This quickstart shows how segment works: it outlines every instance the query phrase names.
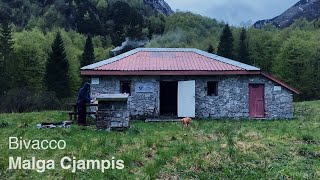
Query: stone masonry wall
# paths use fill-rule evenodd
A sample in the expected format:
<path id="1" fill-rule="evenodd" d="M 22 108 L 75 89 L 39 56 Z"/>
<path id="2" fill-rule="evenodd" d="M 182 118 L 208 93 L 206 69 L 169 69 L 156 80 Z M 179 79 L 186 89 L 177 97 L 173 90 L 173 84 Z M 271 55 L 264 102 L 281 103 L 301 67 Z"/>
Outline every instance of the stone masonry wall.
<path id="1" fill-rule="evenodd" d="M 254 75 L 256 76 L 230 76 L 208 77 L 196 80 L 196 116 L 203 118 L 234 118 L 238 119 L 243 118 L 249 118 L 249 84 L 265 84 L 265 109 L 266 119 L 293 118 L 293 98 L 292 93 L 283 87 L 281 90 L 277 91 L 274 90 L 274 86 L 278 86 L 273 82 L 263 77 Z M 207 96 L 206 85 L 207 87 L 207 81 L 218 81 L 218 96 Z"/>
<path id="2" fill-rule="evenodd" d="M 203 78 L 196 81 L 196 116 L 203 118 L 236 118 L 249 117 L 248 102 L 248 85 L 245 79 L 240 77 L 235 76 L 227 77 L 220 76 L 213 78 Z M 207 81 L 218 81 L 218 96 L 207 96 Z"/>
<path id="3" fill-rule="evenodd" d="M 137 76 L 132 76 L 128 77 L 122 76 L 115 77 L 100 77 L 100 85 L 92 85 L 91 91 L 93 98 L 99 94 L 118 94 L 121 92 L 120 85 L 120 81 L 131 81 L 131 94 L 128 100 L 128 107 L 131 116 L 141 115 L 154 116 L 158 115 L 157 112 L 159 112 L 159 82 L 156 77 L 144 76 L 141 77 Z M 138 83 L 150 83 L 154 85 L 154 93 L 139 93 L 135 92 L 135 88 Z"/>
<path id="4" fill-rule="evenodd" d="M 292 92 L 291 92 L 283 87 L 281 90 L 274 90 L 274 86 L 279 86 L 265 77 L 255 75 L 247 76 L 243 75 L 241 76 L 175 76 L 167 77 L 171 80 L 196 80 L 196 114 L 197 118 L 233 118 L 240 119 L 249 117 L 249 84 L 259 83 L 265 85 L 265 105 L 266 117 L 267 119 L 288 118 L 293 118 L 293 101 Z M 92 85 L 92 97 L 100 93 L 105 94 L 120 93 L 120 81 L 131 81 L 131 94 L 128 101 L 128 106 L 131 116 L 140 115 L 157 116 L 160 111 L 159 93 L 160 89 L 160 80 L 164 80 L 166 77 L 152 76 L 131 76 L 129 77 L 121 76 L 105 77 L 100 77 L 100 85 Z M 154 85 L 154 93 L 139 93 L 135 92 L 135 88 L 136 84 L 141 82 L 146 83 L 150 83 Z M 218 96 L 207 96 L 207 81 L 218 81 Z"/>

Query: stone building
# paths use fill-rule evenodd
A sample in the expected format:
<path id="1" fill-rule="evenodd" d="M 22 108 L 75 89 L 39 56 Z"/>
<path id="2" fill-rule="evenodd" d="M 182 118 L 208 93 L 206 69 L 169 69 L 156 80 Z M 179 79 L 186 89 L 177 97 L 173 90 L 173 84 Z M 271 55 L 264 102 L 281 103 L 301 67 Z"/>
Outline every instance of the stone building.
<path id="1" fill-rule="evenodd" d="M 126 93 L 130 94 L 128 101 L 128 108 L 131 116 L 144 115 L 151 117 L 166 116 L 208 118 L 264 118 L 268 119 L 287 118 L 293 118 L 293 93 L 299 93 L 299 91 L 279 80 L 263 72 L 258 68 L 202 51 L 197 49 L 175 48 L 138 48 L 112 58 L 81 68 L 81 75 L 91 77 L 91 81 L 92 87 L 91 91 L 93 97 L 103 94 L 113 94 Z"/>

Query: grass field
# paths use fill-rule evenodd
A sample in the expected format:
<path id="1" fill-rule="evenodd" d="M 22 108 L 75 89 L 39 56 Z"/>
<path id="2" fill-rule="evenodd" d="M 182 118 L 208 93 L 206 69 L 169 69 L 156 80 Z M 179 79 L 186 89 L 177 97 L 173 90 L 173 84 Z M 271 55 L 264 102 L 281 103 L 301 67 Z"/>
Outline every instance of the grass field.
<path id="1" fill-rule="evenodd" d="M 280 120 L 276 121 L 260 120 L 223 121 L 219 120 L 205 121 L 195 121 L 191 127 L 183 129 L 179 123 L 155 123 L 133 122 L 134 127 L 126 132 L 113 132 L 95 131 L 94 126 L 86 128 L 75 126 L 69 129 L 36 129 L 35 124 L 44 121 L 59 121 L 67 119 L 67 114 L 60 112 L 46 112 L 19 114 L 0 114 L 0 122 L 7 122 L 9 126 L 0 128 L 0 168 L 1 172 L 0 179 L 120 179 L 230 179 L 320 179 L 320 101 L 296 103 L 297 117 L 293 120 Z M 34 170 L 8 170 L 8 156 L 19 157 L 29 159 L 33 156 L 39 159 L 53 159 L 59 164 L 62 157 L 67 156 L 74 157 L 78 159 L 99 160 L 115 158 L 124 160 L 125 168 L 121 170 L 108 170 L 104 173 L 98 170 L 81 170 L 73 173 L 69 170 L 64 170 L 57 165 L 55 170 L 48 170 L 43 173 L 39 173 Z M 63 139 L 68 144 L 64 150 L 8 150 L 8 139 L 11 135 L 25 139 L 39 139 L 56 140 Z M 23 127 L 24 123 L 28 124 L 28 127 Z"/>

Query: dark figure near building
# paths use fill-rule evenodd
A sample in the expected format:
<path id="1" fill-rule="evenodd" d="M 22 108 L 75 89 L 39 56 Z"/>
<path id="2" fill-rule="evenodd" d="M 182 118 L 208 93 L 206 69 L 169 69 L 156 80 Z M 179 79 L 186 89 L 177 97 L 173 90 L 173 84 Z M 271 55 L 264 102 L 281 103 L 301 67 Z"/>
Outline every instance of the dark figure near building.
<path id="1" fill-rule="evenodd" d="M 78 113 L 78 124 L 81 125 L 86 125 L 86 103 L 90 103 L 91 100 L 90 95 L 90 84 L 86 82 L 82 88 L 79 91 L 77 103 Z"/>

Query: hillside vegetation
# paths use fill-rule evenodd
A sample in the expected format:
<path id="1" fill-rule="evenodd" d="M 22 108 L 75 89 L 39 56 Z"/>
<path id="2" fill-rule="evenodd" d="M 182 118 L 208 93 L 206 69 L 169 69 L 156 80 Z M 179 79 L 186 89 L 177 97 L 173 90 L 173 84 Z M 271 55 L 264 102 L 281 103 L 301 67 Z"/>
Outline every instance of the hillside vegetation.
<path id="1" fill-rule="evenodd" d="M 81 61 L 83 57 L 85 42 L 88 36 L 92 37 L 94 53 L 91 57 L 95 57 L 94 62 L 100 61 L 111 57 L 110 51 L 121 44 L 127 38 L 138 39 L 148 37 L 150 40 L 145 47 L 155 47 L 196 48 L 218 54 L 219 45 L 224 39 L 220 40 L 225 24 L 214 19 L 188 12 L 177 12 L 170 16 L 166 16 L 152 9 L 141 0 L 127 1 L 105 0 L 59 0 L 55 1 L 47 0 L 1 0 L 0 5 L 0 85 L 0 112 L 21 112 L 48 109 L 56 109 L 67 102 L 74 102 L 77 92 L 84 80 L 80 75 Z M 256 29 L 250 26 L 242 27 L 231 27 L 232 35 L 232 59 L 259 67 L 264 71 L 270 73 L 300 90 L 301 94 L 295 96 L 295 100 L 315 100 L 320 99 L 320 62 L 320 40 L 319 21 L 309 22 L 302 19 L 297 21 L 287 28 L 280 30 L 268 25 L 263 29 Z M 52 44 L 58 32 L 61 34 L 68 64 L 68 76 L 59 79 L 69 79 L 70 85 L 68 89 L 71 93 L 70 98 L 55 101 L 49 100 L 56 97 L 44 83 L 44 79 L 49 55 L 52 51 Z M 15 96 L 18 94 L 28 94 L 28 96 Z"/>
<path id="2" fill-rule="evenodd" d="M 215 120 L 209 121 L 197 120 L 188 128 L 182 128 L 180 123 L 155 123 L 133 122 L 131 130 L 124 132 L 112 132 L 96 131 L 94 126 L 83 128 L 74 126 L 69 129 L 36 129 L 35 124 L 44 121 L 61 121 L 66 119 L 67 115 L 62 112 L 46 112 L 15 114 L 0 114 L 1 123 L 8 123 L 8 126 L 1 128 L 0 143 L 1 150 L 0 165 L 0 179 L 39 179 L 43 178 L 48 179 L 98 179 L 159 179 L 244 179 L 320 179 L 320 173 L 320 101 L 295 103 L 296 118 L 292 120 L 279 120 L 275 121 L 261 120 L 251 120 L 227 121 Z M 125 170 L 110 170 L 103 174 L 98 170 L 79 171 L 72 173 L 68 170 L 63 170 L 57 166 L 55 170 L 49 170 L 43 173 L 25 170 L 8 170 L 8 156 L 27 158 L 34 156 L 38 159 L 53 159 L 58 163 L 63 156 L 73 156 L 79 159 L 96 159 L 101 160 L 114 158 L 124 160 Z M 24 139 L 57 140 L 64 139 L 67 144 L 66 149 L 62 150 L 7 150 L 9 136 L 16 136 Z"/>

